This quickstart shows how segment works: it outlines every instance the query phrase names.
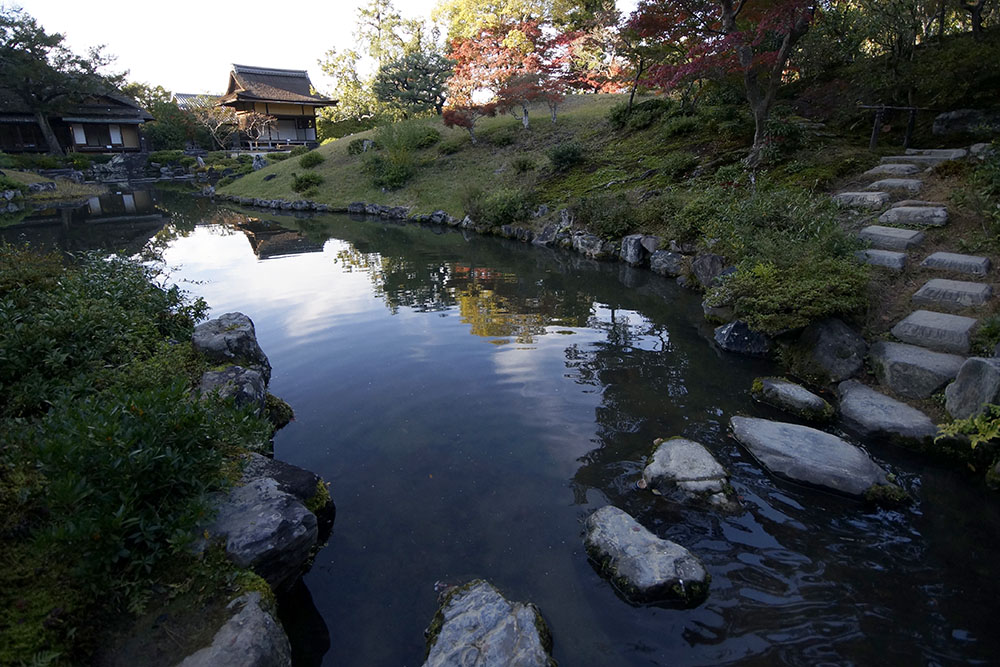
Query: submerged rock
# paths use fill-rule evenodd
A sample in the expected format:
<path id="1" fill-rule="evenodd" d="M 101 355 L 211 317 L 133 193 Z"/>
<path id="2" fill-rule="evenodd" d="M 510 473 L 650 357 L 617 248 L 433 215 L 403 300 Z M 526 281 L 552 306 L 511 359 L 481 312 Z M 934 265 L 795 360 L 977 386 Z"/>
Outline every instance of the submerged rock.
<path id="1" fill-rule="evenodd" d="M 888 475 L 860 448 L 834 435 L 807 426 L 746 417 L 733 417 L 730 422 L 733 435 L 768 470 L 780 477 L 857 497 L 864 496 L 874 485 L 888 485 Z"/>
<path id="2" fill-rule="evenodd" d="M 982 413 L 987 405 L 1000 403 L 1000 358 L 972 357 L 963 363 L 954 382 L 947 386 L 945 391 L 947 412 L 955 419 L 965 419 Z"/>
<path id="3" fill-rule="evenodd" d="M 262 602 L 260 593 L 253 592 L 235 599 L 226 607 L 236 612 L 216 633 L 210 645 L 185 658 L 177 667 L 291 667 L 291 651 L 289 641 L 282 627 Z"/>
<path id="4" fill-rule="evenodd" d="M 773 406 L 809 420 L 828 420 L 832 418 L 835 412 L 833 408 L 826 400 L 795 383 L 783 378 L 763 377 L 755 379 L 750 393 L 754 399 Z"/>
<path id="5" fill-rule="evenodd" d="M 700 603 L 707 595 L 711 577 L 700 560 L 681 545 L 657 537 L 624 511 L 609 505 L 594 512 L 586 521 L 585 544 L 588 554 L 603 575 L 611 580 L 618 591 L 629 603 L 636 604 L 673 601 L 687 605 Z"/>
<path id="6" fill-rule="evenodd" d="M 728 473 L 702 444 L 680 437 L 665 440 L 659 439 L 654 442 L 657 447 L 643 471 L 639 487 L 650 489 L 653 493 L 685 502 L 704 502 L 725 509 L 734 509 L 738 507 L 733 490 L 728 481 Z"/>
<path id="7" fill-rule="evenodd" d="M 838 387 L 840 398 L 840 410 L 846 425 L 862 437 L 883 437 L 903 443 L 924 443 L 936 436 L 937 428 L 924 413 L 906 404 L 891 398 L 853 380 L 842 382 Z"/>
<path id="8" fill-rule="evenodd" d="M 715 342 L 725 351 L 752 356 L 766 356 L 770 350 L 771 344 L 770 338 L 764 334 L 752 331 L 745 322 L 737 320 L 721 326 L 715 329 L 714 338 Z"/>
<path id="9" fill-rule="evenodd" d="M 195 327 L 192 339 L 193 346 L 211 362 L 218 363 L 239 363 L 259 370 L 266 384 L 270 380 L 271 367 L 268 359 L 258 343 L 252 320 L 243 313 L 232 312 L 202 323 Z"/>
<path id="10" fill-rule="evenodd" d="M 555 667 L 551 655 L 551 636 L 538 609 L 531 603 L 509 602 L 489 583 L 483 580 L 475 580 L 448 593 L 426 633 L 428 637 L 428 655 L 423 667 L 504 667 L 511 665 L 530 667 Z"/>

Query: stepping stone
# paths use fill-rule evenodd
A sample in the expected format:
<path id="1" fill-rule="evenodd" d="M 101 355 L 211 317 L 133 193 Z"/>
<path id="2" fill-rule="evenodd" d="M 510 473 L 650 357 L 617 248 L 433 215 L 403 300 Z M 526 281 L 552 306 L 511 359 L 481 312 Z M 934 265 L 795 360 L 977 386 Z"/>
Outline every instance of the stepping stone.
<path id="1" fill-rule="evenodd" d="M 906 254 L 888 250 L 872 249 L 861 250 L 856 252 L 855 256 L 860 262 L 891 269 L 895 271 L 901 271 L 905 268 Z"/>
<path id="2" fill-rule="evenodd" d="M 969 351 L 971 335 L 977 323 L 973 318 L 923 310 L 916 310 L 894 326 L 891 331 L 894 336 L 904 342 L 940 351 L 961 354 L 965 354 Z"/>
<path id="3" fill-rule="evenodd" d="M 922 186 L 922 182 L 917 179 L 891 178 L 877 181 L 869 185 L 865 190 L 876 191 L 904 191 L 913 194 L 917 194 L 920 190 Z"/>
<path id="4" fill-rule="evenodd" d="M 657 448 L 644 469 L 638 487 L 650 489 L 654 494 L 686 502 L 706 502 L 711 505 L 726 509 L 738 509 L 739 505 L 734 498 L 734 493 L 728 481 L 728 473 L 701 443 L 679 437 L 664 440 L 658 438 L 654 443 Z"/>
<path id="5" fill-rule="evenodd" d="M 926 348 L 896 342 L 880 341 L 872 346 L 870 355 L 875 374 L 881 384 L 888 387 L 895 393 L 906 398 L 921 399 L 929 397 L 956 377 L 965 361 L 963 356 L 933 351 Z"/>
<path id="6" fill-rule="evenodd" d="M 905 443 L 923 443 L 932 439 L 937 433 L 937 428 L 926 414 L 908 405 L 878 392 L 854 380 L 848 380 L 837 386 L 841 400 L 840 411 L 848 428 L 865 438 L 884 438 Z"/>
<path id="7" fill-rule="evenodd" d="M 977 275 L 986 275 L 990 269 L 991 263 L 987 257 L 975 256 L 944 252 L 935 252 L 926 258 L 920 265 L 924 267 Z"/>
<path id="8" fill-rule="evenodd" d="M 890 208 L 909 207 L 935 207 L 946 208 L 947 204 L 939 202 L 935 202 L 922 200 L 906 199 L 891 204 Z"/>
<path id="9" fill-rule="evenodd" d="M 945 226 L 948 221 L 948 213 L 946 208 L 939 207 L 912 206 L 914 207 L 903 207 L 891 208 L 879 217 L 879 222 L 886 224 L 912 225 L 921 227 L 934 226 Z"/>
<path id="10" fill-rule="evenodd" d="M 918 166 L 931 167 L 954 158 L 939 156 L 917 155 L 899 155 L 895 156 L 889 156 L 881 158 L 880 164 L 913 164 Z"/>
<path id="11" fill-rule="evenodd" d="M 869 241 L 874 247 L 891 250 L 905 250 L 919 245 L 924 239 L 925 235 L 922 231 L 873 225 L 862 229 L 859 233 L 859 238 Z"/>
<path id="12" fill-rule="evenodd" d="M 863 496 L 873 485 L 888 485 L 887 473 L 873 461 L 864 450 L 834 435 L 805 426 L 756 418 L 734 417 L 729 421 L 732 434 L 761 464 L 776 476 L 853 496 Z"/>
<path id="13" fill-rule="evenodd" d="M 912 164 L 881 164 L 863 173 L 866 176 L 907 176 L 915 174 L 919 172 L 920 168 Z"/>
<path id="14" fill-rule="evenodd" d="M 597 566 L 602 575 L 610 579 L 619 593 L 631 603 L 636 604 L 673 600 L 686 604 L 698 603 L 707 596 L 710 578 L 709 574 L 699 559 L 681 545 L 657 537 L 621 509 L 608 505 L 594 512 L 586 521 L 585 547 L 588 555 Z"/>
<path id="15" fill-rule="evenodd" d="M 988 284 L 942 279 L 931 279 L 914 294 L 911 300 L 915 303 L 925 305 L 937 305 L 958 308 L 983 305 L 992 297 L 992 289 Z"/>
<path id="16" fill-rule="evenodd" d="M 942 158 L 946 160 L 952 160 L 961 159 L 967 156 L 968 152 L 965 148 L 947 149 L 917 149 L 912 148 L 904 150 L 907 156 L 925 156 Z"/>
<path id="17" fill-rule="evenodd" d="M 890 202 L 890 195 L 885 192 L 842 192 L 833 196 L 833 201 L 839 205 L 851 208 L 880 209 Z"/>
<path id="18" fill-rule="evenodd" d="M 755 379 L 751 390 L 751 396 L 756 400 L 789 412 L 805 419 L 816 420 L 827 420 L 833 417 L 835 411 L 827 401 L 797 384 L 783 378 L 771 377 L 761 377 Z"/>

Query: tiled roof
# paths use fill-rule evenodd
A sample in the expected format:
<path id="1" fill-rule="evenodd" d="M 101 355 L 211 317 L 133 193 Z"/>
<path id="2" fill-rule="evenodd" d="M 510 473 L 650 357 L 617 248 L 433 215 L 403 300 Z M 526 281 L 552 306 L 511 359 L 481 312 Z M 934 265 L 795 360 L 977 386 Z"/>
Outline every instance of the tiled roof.
<path id="1" fill-rule="evenodd" d="M 234 64 L 230 76 L 227 92 L 220 99 L 221 105 L 238 100 L 255 101 L 267 101 L 297 103 L 310 103 L 318 106 L 335 104 L 337 102 L 311 93 L 312 86 L 307 71 L 256 67 Z"/>
<path id="2" fill-rule="evenodd" d="M 213 102 L 218 101 L 221 96 L 219 95 L 200 93 L 202 94 L 196 94 L 174 93 L 173 98 L 174 102 L 181 108 L 185 108 L 193 102 L 201 100 L 209 100 Z"/>
<path id="3" fill-rule="evenodd" d="M 54 113 L 49 115 L 56 118 L 67 117 L 91 117 L 128 118 L 139 122 L 153 120 L 153 116 L 148 112 L 140 107 L 136 101 L 123 94 L 113 91 L 94 96 L 87 101 L 71 105 L 62 113 Z M 5 89 L 0 89 L 0 113 L 7 114 L 29 114 L 33 111 L 16 95 Z"/>

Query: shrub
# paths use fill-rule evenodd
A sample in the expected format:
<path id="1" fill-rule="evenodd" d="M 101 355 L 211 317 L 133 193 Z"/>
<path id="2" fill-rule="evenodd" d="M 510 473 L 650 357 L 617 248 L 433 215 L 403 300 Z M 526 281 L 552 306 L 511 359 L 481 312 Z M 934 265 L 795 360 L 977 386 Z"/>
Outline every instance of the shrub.
<path id="1" fill-rule="evenodd" d="M 16 162 L 14 156 L 1 152 L 0 153 L 0 169 L 11 168 L 15 168 Z"/>
<path id="2" fill-rule="evenodd" d="M 644 129 L 656 122 L 664 115 L 670 113 L 674 105 L 670 99 L 656 98 L 641 102 L 632 106 L 631 112 L 629 112 L 628 104 L 624 102 L 614 105 L 609 112 L 608 119 L 612 126 L 618 129 L 624 128 L 630 131 Z"/>
<path id="3" fill-rule="evenodd" d="M 184 155 L 182 150 L 163 150 L 149 153 L 148 160 L 151 162 L 163 164 L 177 163 Z"/>
<path id="4" fill-rule="evenodd" d="M 461 135 L 459 136 L 448 140 L 439 144 L 438 148 L 438 152 L 443 155 L 449 155 L 459 152 L 469 141 L 469 137 L 466 135 Z"/>
<path id="5" fill-rule="evenodd" d="M 288 153 L 289 157 L 295 157 L 307 154 L 311 150 L 308 146 L 300 145 L 292 148 Z"/>
<path id="6" fill-rule="evenodd" d="M 522 221 L 530 218 L 534 207 L 534 195 L 532 191 L 514 188 L 501 188 L 487 193 L 477 190 L 472 190 L 466 193 L 463 199 L 466 214 L 476 222 L 491 228 Z"/>
<path id="7" fill-rule="evenodd" d="M 661 159 L 660 166 L 661 171 L 673 181 L 677 181 L 691 171 L 697 164 L 697 160 L 695 156 L 689 153 L 682 151 L 675 151 L 666 155 Z"/>
<path id="8" fill-rule="evenodd" d="M 679 116 L 669 119 L 663 126 L 661 135 L 665 138 L 670 138 L 691 133 L 698 129 L 700 122 L 695 116 Z"/>
<path id="9" fill-rule="evenodd" d="M 266 159 L 271 162 L 278 162 L 286 160 L 291 157 L 289 153 L 279 152 L 271 152 L 266 154 Z"/>
<path id="10" fill-rule="evenodd" d="M 608 240 L 615 240 L 629 233 L 635 223 L 632 206 L 627 197 L 622 193 L 603 193 L 581 198 L 571 206 L 575 218 L 591 232 Z"/>
<path id="11" fill-rule="evenodd" d="M 14 168 L 29 170 L 48 169 L 57 169 L 64 166 L 63 160 L 58 157 L 47 155 L 25 153 L 12 156 L 14 161 Z"/>
<path id="12" fill-rule="evenodd" d="M 0 191 L 15 191 L 23 195 L 25 187 L 22 183 L 14 180 L 6 175 L 0 174 Z"/>
<path id="13" fill-rule="evenodd" d="M 519 126 L 512 124 L 506 124 L 498 126 L 484 129 L 479 134 L 480 138 L 495 147 L 503 147 L 511 145 L 517 141 L 519 134 Z"/>
<path id="14" fill-rule="evenodd" d="M 68 166 L 77 170 L 85 170 L 91 167 L 94 161 L 89 156 L 78 153 L 71 153 L 65 158 Z"/>
<path id="15" fill-rule="evenodd" d="M 317 186 L 321 185 L 324 181 L 323 177 L 313 172 L 309 172 L 299 175 L 293 174 L 292 190 L 297 193 L 301 193 Z"/>
<path id="16" fill-rule="evenodd" d="M 299 158 L 299 163 L 301 167 L 309 169 L 314 167 L 324 162 L 324 157 L 317 152 L 313 151 L 306 154 Z"/>
<path id="17" fill-rule="evenodd" d="M 368 153 L 365 159 L 365 168 L 371 176 L 373 184 L 377 187 L 395 189 L 403 186 L 416 172 L 415 151 L 432 145 L 440 139 L 440 132 L 422 122 L 402 122 L 393 124 L 380 126 L 375 131 L 374 141 L 379 150 Z"/>
<path id="18" fill-rule="evenodd" d="M 522 174 L 535 169 L 536 167 L 534 160 L 526 156 L 518 156 L 511 161 L 511 165 L 515 172 L 519 174 Z"/>
<path id="19" fill-rule="evenodd" d="M 583 147 L 579 144 L 575 142 L 566 142 L 558 145 L 550 149 L 547 154 L 555 172 L 565 172 L 583 161 Z"/>
<path id="20" fill-rule="evenodd" d="M 372 142 L 369 148 L 370 151 L 374 147 L 374 143 L 371 139 L 365 138 L 358 138 L 349 142 L 347 150 L 349 155 L 358 155 L 364 153 L 366 142 Z"/>

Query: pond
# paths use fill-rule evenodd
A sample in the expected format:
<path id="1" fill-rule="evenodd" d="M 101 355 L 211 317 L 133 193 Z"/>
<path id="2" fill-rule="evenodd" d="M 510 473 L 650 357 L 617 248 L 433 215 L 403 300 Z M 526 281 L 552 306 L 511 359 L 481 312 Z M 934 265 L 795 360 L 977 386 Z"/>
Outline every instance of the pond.
<path id="1" fill-rule="evenodd" d="M 210 302 L 214 314 L 238 310 L 250 315 L 274 369 L 270 390 L 293 405 L 297 419 L 275 437 L 275 457 L 311 469 L 329 481 L 338 512 L 333 534 L 283 612 L 300 665 L 420 665 L 424 657 L 424 630 L 437 608 L 436 587 L 477 577 L 489 579 L 510 599 L 536 602 L 554 635 L 554 657 L 563 665 L 943 664 L 991 662 L 1000 649 L 994 621 L 1000 587 L 992 568 L 1000 541 L 998 502 L 976 481 L 882 442 L 865 444 L 917 499 L 906 509 L 888 511 L 774 479 L 727 435 L 728 419 L 737 414 L 787 419 L 750 401 L 749 387 L 756 376 L 778 372 L 773 364 L 721 353 L 712 344 L 698 296 L 648 272 L 583 260 L 578 256 L 450 230 L 328 215 L 291 217 L 221 207 L 179 195 L 162 194 L 156 205 L 172 216 L 156 237 L 174 281 Z M 583 550 L 583 520 L 608 502 L 626 510 L 654 532 L 690 548 L 713 575 L 708 601 L 692 609 L 629 606 L 593 568 Z M 727 467 L 746 512 L 731 516 L 671 504 L 635 486 L 654 438 L 676 435 L 699 440 Z"/>

